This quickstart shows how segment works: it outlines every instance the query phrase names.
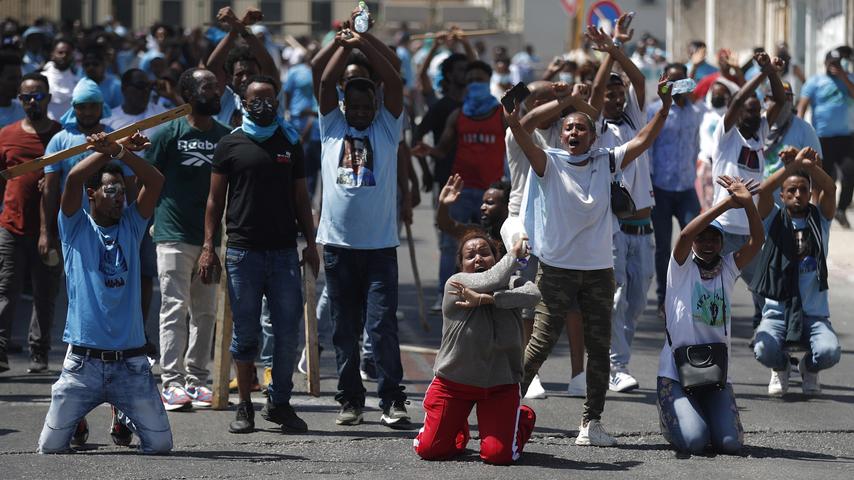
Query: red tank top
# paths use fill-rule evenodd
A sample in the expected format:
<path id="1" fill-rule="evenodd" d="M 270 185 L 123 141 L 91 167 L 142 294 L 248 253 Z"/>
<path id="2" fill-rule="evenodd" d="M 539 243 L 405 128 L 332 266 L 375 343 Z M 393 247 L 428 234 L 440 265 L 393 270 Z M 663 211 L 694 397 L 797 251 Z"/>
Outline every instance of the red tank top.
<path id="1" fill-rule="evenodd" d="M 475 120 L 465 116 L 461 111 L 458 117 L 456 125 L 457 131 L 457 146 L 452 173 L 460 174 L 466 188 L 487 189 L 490 184 L 501 179 L 503 172 L 505 149 L 503 114 L 502 108 L 498 107 L 492 115 L 482 120 Z"/>

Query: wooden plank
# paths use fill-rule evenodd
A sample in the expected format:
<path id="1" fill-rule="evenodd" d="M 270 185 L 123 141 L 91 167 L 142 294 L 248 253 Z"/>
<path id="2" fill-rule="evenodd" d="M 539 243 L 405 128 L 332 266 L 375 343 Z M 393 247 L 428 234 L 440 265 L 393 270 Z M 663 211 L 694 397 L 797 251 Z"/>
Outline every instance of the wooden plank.
<path id="1" fill-rule="evenodd" d="M 425 332 L 430 332 L 430 327 L 426 315 L 422 286 L 417 264 L 415 248 L 412 233 L 411 225 L 407 224 L 405 226 L 407 239 L 413 275 L 415 282 L 418 304 L 420 325 Z"/>
<path id="2" fill-rule="evenodd" d="M 309 394 L 316 397 L 320 396 L 319 359 L 319 355 L 317 331 L 316 302 L 316 275 L 309 265 L 305 264 L 303 270 L 304 292 L 305 296 L 304 311 L 305 341 L 306 348 L 307 372 L 307 389 Z"/>
<path id="3" fill-rule="evenodd" d="M 484 36 L 493 35 L 497 34 L 502 33 L 502 30 L 496 29 L 485 29 L 481 30 L 473 30 L 463 31 L 463 35 L 467 37 L 478 36 Z M 430 32 L 432 33 L 428 33 L 411 35 L 410 40 L 422 40 L 426 39 L 433 38 L 438 34 L 434 32 Z"/>
<path id="4" fill-rule="evenodd" d="M 106 137 L 114 142 L 130 136 L 138 131 L 142 131 L 185 116 L 192 112 L 192 108 L 188 103 L 167 111 L 144 119 L 109 133 Z M 3 178 L 7 180 L 22 175 L 39 170 L 47 166 L 61 161 L 65 159 L 85 152 L 91 143 L 87 142 L 50 155 L 37 158 L 30 162 L 20 164 L 0 172 Z"/>
<path id="5" fill-rule="evenodd" d="M 217 300 L 214 354 L 214 365 L 212 374 L 213 382 L 212 408 L 216 410 L 228 409 L 229 405 L 229 385 L 231 366 L 230 346 L 232 337 L 232 313 L 228 296 L 227 274 L 223 271 L 221 274 L 217 291 Z M 220 253 L 225 253 L 226 236 L 223 232 Z M 223 266 L 224 271 L 224 260 L 222 257 Z"/>

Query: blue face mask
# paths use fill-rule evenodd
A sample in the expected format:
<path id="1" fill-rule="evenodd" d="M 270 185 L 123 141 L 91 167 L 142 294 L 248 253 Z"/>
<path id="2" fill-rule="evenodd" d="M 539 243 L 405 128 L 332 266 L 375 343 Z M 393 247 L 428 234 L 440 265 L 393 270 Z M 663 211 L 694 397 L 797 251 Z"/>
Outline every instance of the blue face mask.
<path id="1" fill-rule="evenodd" d="M 263 142 L 270 138 L 275 133 L 277 129 L 281 128 L 289 143 L 295 145 L 299 142 L 300 134 L 298 130 L 280 116 L 276 116 L 276 121 L 266 126 L 261 126 L 255 123 L 250 117 L 248 113 L 244 111 L 242 119 L 242 125 L 231 132 L 233 133 L 241 129 L 248 137 L 257 142 Z"/>
<path id="2" fill-rule="evenodd" d="M 485 82 L 474 82 L 468 84 L 463 104 L 463 112 L 466 116 L 473 117 L 483 116 L 499 105 L 499 101 L 491 94 L 489 84 Z"/>

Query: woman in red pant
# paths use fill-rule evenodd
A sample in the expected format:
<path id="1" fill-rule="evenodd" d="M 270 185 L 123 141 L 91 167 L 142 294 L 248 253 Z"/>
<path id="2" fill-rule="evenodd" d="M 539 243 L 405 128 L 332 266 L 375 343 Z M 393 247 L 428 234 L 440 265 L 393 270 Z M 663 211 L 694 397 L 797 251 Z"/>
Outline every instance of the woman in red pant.
<path id="1" fill-rule="evenodd" d="M 527 247 L 522 239 L 498 262 L 496 247 L 483 232 L 473 231 L 464 236 L 460 242 L 457 259 L 461 272 L 451 277 L 445 285 L 443 305 L 443 330 L 442 341 L 434 366 L 435 376 L 426 393 L 423 405 L 425 412 L 424 426 L 414 441 L 414 449 L 419 456 L 428 460 L 447 459 L 463 452 L 470 437 L 467 419 L 472 408 L 476 404 L 480 441 L 480 455 L 485 463 L 509 464 L 518 459 L 533 429 L 536 416 L 529 407 L 520 404 L 520 382 L 522 378 L 523 332 L 520 309 L 535 307 L 541 296 L 535 285 L 512 276 L 519 267 L 517 260 L 525 258 Z"/>

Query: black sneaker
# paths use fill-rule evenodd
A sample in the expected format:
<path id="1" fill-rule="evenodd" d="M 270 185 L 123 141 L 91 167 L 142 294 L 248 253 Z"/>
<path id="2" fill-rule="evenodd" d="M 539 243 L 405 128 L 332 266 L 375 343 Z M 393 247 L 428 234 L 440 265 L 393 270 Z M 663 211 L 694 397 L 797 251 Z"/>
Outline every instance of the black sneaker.
<path id="1" fill-rule="evenodd" d="M 84 417 L 78 424 L 76 429 L 71 438 L 70 443 L 70 447 L 77 449 L 84 447 L 88 439 L 89 433 L 88 422 Z"/>
<path id="2" fill-rule="evenodd" d="M 348 402 L 341 405 L 341 408 L 336 419 L 336 424 L 341 425 L 354 426 L 362 423 L 363 419 L 362 408 L 353 405 Z"/>
<path id="3" fill-rule="evenodd" d="M 289 404 L 274 404 L 269 398 L 261 412 L 261 416 L 268 421 L 281 425 L 283 433 L 306 433 L 308 430 L 307 425 L 302 419 L 298 417 L 293 407 Z"/>
<path id="4" fill-rule="evenodd" d="M 838 209 L 834 217 L 843 229 L 850 229 L 851 227 L 846 215 L 845 210 Z"/>
<path id="5" fill-rule="evenodd" d="M 405 400 L 395 400 L 391 406 L 384 409 L 381 419 L 381 424 L 393 429 L 408 429 L 411 425 L 410 417 L 407 412 L 406 405 L 410 403 Z"/>
<path id="6" fill-rule="evenodd" d="M 9 365 L 7 352 L 3 349 L 0 349 L 0 373 L 7 371 L 10 369 Z"/>
<path id="7" fill-rule="evenodd" d="M 39 352 L 35 352 L 31 354 L 31 355 L 28 373 L 40 373 L 46 371 L 48 368 L 47 357 L 46 353 Z"/>
<path id="8" fill-rule="evenodd" d="M 126 418 L 123 413 L 111 405 L 111 422 L 110 435 L 114 444 L 118 446 L 130 446 L 133 436 L 133 432 L 129 429 L 125 423 Z"/>
<path id="9" fill-rule="evenodd" d="M 254 407 L 251 401 L 238 403 L 235 421 L 231 422 L 229 426 L 229 432 L 237 434 L 251 433 L 254 432 Z"/>

